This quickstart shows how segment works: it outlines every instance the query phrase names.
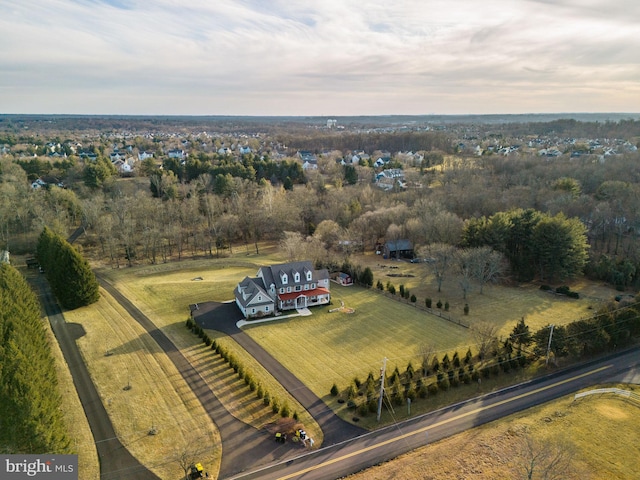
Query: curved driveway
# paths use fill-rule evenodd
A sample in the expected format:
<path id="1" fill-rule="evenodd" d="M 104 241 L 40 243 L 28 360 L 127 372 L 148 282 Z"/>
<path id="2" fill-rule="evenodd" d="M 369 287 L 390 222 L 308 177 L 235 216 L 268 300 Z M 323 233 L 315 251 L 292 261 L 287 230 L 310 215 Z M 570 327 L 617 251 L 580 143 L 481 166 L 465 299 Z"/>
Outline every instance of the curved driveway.
<path id="1" fill-rule="evenodd" d="M 226 410 L 198 372 L 187 360 L 166 335 L 160 330 L 136 307 L 120 292 L 103 278 L 97 275 L 100 285 L 117 301 L 124 307 L 127 311 L 151 336 L 169 357 L 197 397 L 218 428 L 222 441 L 222 462 L 219 477 L 226 478 L 244 471 L 292 457 L 298 452 L 288 444 L 282 445 L 274 442 L 270 434 L 246 424 L 235 418 Z M 309 391 L 310 396 L 302 397 L 309 401 L 309 405 L 302 403 L 304 407 L 320 414 L 319 424 L 329 428 L 331 437 L 337 439 L 347 438 L 364 431 L 351 426 L 331 414 L 335 419 L 330 419 L 325 409 L 319 408 L 320 400 Z M 280 378 L 274 375 L 279 381 L 288 376 L 288 385 L 300 385 L 307 390 L 298 380 L 271 357 L 268 357 L 276 364 L 270 365 L 268 358 L 265 366 L 273 375 L 275 370 L 281 372 Z M 233 338 L 237 341 L 242 337 L 250 338 L 238 330 Z M 253 354 L 260 350 L 266 354 L 256 343 L 249 353 Z M 232 323 L 235 327 L 235 317 L 230 317 L 226 323 Z M 225 306 L 229 304 L 217 304 Z"/>
<path id="2" fill-rule="evenodd" d="M 154 480 L 159 478 L 138 461 L 122 444 L 117 437 L 105 408 L 95 387 L 76 343 L 77 338 L 85 334 L 80 325 L 66 323 L 60 308 L 52 293 L 44 276 L 41 275 L 29 280 L 31 284 L 38 293 L 42 305 L 51 325 L 71 374 L 86 416 L 93 435 L 100 463 L 100 479 L 105 480 L 114 480 L 123 478 L 138 480 Z"/>

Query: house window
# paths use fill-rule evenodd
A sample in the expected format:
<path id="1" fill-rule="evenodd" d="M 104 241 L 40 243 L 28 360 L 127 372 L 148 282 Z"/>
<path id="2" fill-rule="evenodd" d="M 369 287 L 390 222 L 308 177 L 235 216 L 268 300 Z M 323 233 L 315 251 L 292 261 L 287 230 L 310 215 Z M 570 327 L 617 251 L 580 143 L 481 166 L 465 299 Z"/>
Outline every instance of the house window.
<path id="1" fill-rule="evenodd" d="M 258 295 L 257 300 L 260 301 L 262 300 L 261 295 Z"/>
<path id="2" fill-rule="evenodd" d="M 256 309 L 254 308 L 252 308 L 252 314 L 255 314 L 256 313 Z"/>
<path id="3" fill-rule="evenodd" d="M 281 279 L 282 283 L 286 285 L 288 282 L 288 277 L 286 273 L 281 273 Z"/>
<path id="4" fill-rule="evenodd" d="M 301 287 L 302 288 L 300 285 L 296 285 L 298 286 L 295 286 L 295 291 L 297 292 L 301 291 Z"/>
<path id="5" fill-rule="evenodd" d="M 307 271 L 306 273 L 306 277 L 307 281 L 311 281 L 312 279 L 312 273 L 311 271 Z"/>
<path id="6" fill-rule="evenodd" d="M 269 306 L 265 306 L 265 313 L 268 312 L 269 312 Z"/>
<path id="7" fill-rule="evenodd" d="M 307 284 L 304 285 L 304 290 L 308 290 L 309 289 L 309 285 Z"/>
<path id="8" fill-rule="evenodd" d="M 291 291 L 291 287 L 289 286 L 286 291 L 288 292 L 286 293 L 290 293 Z"/>
<path id="9" fill-rule="evenodd" d="M 279 290 L 281 294 L 284 294 L 285 293 L 285 289 L 284 288 L 280 288 L 280 290 Z"/>
<path id="10" fill-rule="evenodd" d="M 297 271 L 294 275 L 294 282 L 296 283 L 300 282 L 300 275 Z"/>
<path id="11" fill-rule="evenodd" d="M 312 289 L 315 289 L 316 288 L 316 284 L 314 283 L 312 283 L 311 286 Z"/>

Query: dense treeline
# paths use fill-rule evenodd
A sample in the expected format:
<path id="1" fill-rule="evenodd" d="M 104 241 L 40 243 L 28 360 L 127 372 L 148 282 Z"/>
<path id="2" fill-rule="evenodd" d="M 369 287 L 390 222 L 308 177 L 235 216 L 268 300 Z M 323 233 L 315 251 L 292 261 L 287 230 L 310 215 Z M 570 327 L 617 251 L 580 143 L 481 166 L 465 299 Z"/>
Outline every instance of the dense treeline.
<path id="1" fill-rule="evenodd" d="M 310 150 L 319 153 L 324 150 L 356 151 L 361 150 L 366 152 L 383 151 L 395 152 L 402 151 L 425 151 L 438 150 L 449 153 L 453 151 L 450 136 L 436 132 L 409 132 L 375 133 L 354 133 L 314 135 L 282 135 L 280 141 L 292 148 L 302 150 Z"/>
<path id="2" fill-rule="evenodd" d="M 576 218 L 568 219 L 561 213 L 553 216 L 530 209 L 524 210 L 520 209 L 507 212 L 499 212 L 488 218 L 471 219 L 466 223 L 463 233 L 463 245 L 469 247 L 489 246 L 505 255 L 510 263 L 513 274 L 519 281 L 530 281 L 536 276 L 541 280 L 560 280 L 574 277 L 582 272 L 588 260 L 588 247 L 585 226 Z"/>
<path id="3" fill-rule="evenodd" d="M 210 155 L 203 154 L 194 158 L 190 158 L 183 162 L 174 158 L 168 158 L 163 161 L 163 172 L 172 172 L 179 181 L 190 182 L 197 179 L 203 175 L 209 175 L 213 178 L 229 175 L 233 177 L 256 182 L 264 179 L 274 184 L 285 182 L 287 178 L 293 183 L 303 183 L 305 178 L 300 162 L 293 160 L 285 160 L 277 162 L 251 154 L 245 154 L 239 159 L 214 154 Z M 160 171 L 156 171 L 152 174 L 163 173 Z"/>
<path id="4" fill-rule="evenodd" d="M 1 264 L 0 269 L 0 451 L 4 453 L 70 453 L 70 444 L 61 413 L 61 400 L 57 388 L 57 380 L 54 362 L 42 322 L 39 302 L 27 283 L 17 270 L 7 264 Z"/>
<path id="5" fill-rule="evenodd" d="M 417 249 L 438 243 L 462 248 L 470 245 L 464 235 L 484 218 L 507 217 L 514 211 L 530 212 L 537 228 L 526 229 L 526 218 L 506 218 L 515 225 L 510 235 L 514 237 L 522 226 L 527 235 L 501 247 L 499 239 L 475 241 L 474 245 L 488 245 L 507 256 L 516 279 L 549 279 L 575 276 L 583 270 L 590 276 L 625 288 L 640 284 L 640 173 L 638 152 L 607 156 L 586 155 L 573 159 L 568 154 L 551 160 L 526 151 L 509 155 L 458 156 L 438 154 L 439 160 L 417 164 L 414 158 L 393 157 L 393 163 L 403 165 L 407 187 L 383 192 L 372 183 L 377 170 L 366 163 L 344 167 L 338 162 L 347 151 L 377 149 L 391 151 L 423 149 L 425 160 L 436 151 L 449 151 L 452 139 L 439 132 L 372 133 L 366 134 L 320 131 L 316 133 L 280 135 L 291 151 L 298 149 L 323 151 L 344 147 L 318 158 L 318 169 L 303 171 L 297 159 L 277 161 L 253 154 L 236 158 L 194 150 L 184 162 L 170 160 L 159 173 L 153 159 L 145 160 L 138 174 L 149 178 L 102 181 L 98 174 L 84 180 L 93 187 L 85 189 L 78 166 L 68 169 L 70 190 L 54 188 L 31 191 L 24 170 L 9 159 L 0 159 L 0 247 L 7 246 L 16 253 L 27 250 L 44 224 L 64 236 L 83 220 L 88 227 L 87 246 L 98 246 L 97 252 L 117 266 L 124 262 L 155 262 L 192 255 L 217 255 L 241 242 L 247 246 L 266 240 L 280 241 L 286 231 L 319 238 L 327 252 L 339 246 L 345 256 L 358 247 L 371 250 L 378 242 L 408 237 Z M 560 263 L 550 241 L 555 234 L 564 252 L 578 244 L 578 254 L 565 257 L 571 264 Z M 585 238 L 579 233 L 583 227 L 588 246 L 586 266 L 583 246 L 571 240 Z M 32 177 L 41 166 L 24 160 L 23 165 Z M 547 239 L 547 250 L 532 250 L 539 239 Z M 511 127 L 496 125 L 506 138 Z M 620 122 L 622 129 L 636 124 Z M 568 122 L 579 130 L 581 122 Z"/>
<path id="6" fill-rule="evenodd" d="M 96 302 L 99 297 L 99 288 L 98 283 L 87 261 L 64 239 L 45 227 L 38 240 L 37 251 L 38 260 L 45 271 L 52 290 L 62 305 L 68 309 L 73 309 Z"/>

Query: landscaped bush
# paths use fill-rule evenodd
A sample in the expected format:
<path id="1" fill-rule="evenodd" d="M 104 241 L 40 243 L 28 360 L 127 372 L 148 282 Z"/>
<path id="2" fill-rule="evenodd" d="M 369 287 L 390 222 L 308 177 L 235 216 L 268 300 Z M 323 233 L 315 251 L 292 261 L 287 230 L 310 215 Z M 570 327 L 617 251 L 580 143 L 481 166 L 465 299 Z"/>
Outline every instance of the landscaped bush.
<path id="1" fill-rule="evenodd" d="M 383 283 L 379 280 L 378 279 L 376 286 L 377 289 L 383 291 L 381 290 L 385 290 L 384 289 Z"/>
<path id="2" fill-rule="evenodd" d="M 439 381 L 438 382 L 438 388 L 439 390 L 443 390 L 445 391 L 449 389 L 450 385 L 449 379 L 445 377 L 444 377 Z"/>
<path id="3" fill-rule="evenodd" d="M 366 416 L 369 412 L 368 406 L 366 403 L 362 403 L 364 404 L 359 405 L 357 409 L 357 413 L 361 416 Z"/>
<path id="4" fill-rule="evenodd" d="M 564 285 L 565 286 L 560 286 L 556 288 L 556 293 L 566 295 L 570 292 L 570 288 L 568 286 Z"/>
<path id="5" fill-rule="evenodd" d="M 276 414 L 279 413 L 280 409 L 280 406 L 278 400 L 275 398 L 272 399 L 271 404 L 272 413 Z"/>
<path id="6" fill-rule="evenodd" d="M 425 302 L 426 307 L 430 309 L 432 306 L 432 300 L 431 298 L 427 298 L 426 297 Z"/>
<path id="7" fill-rule="evenodd" d="M 430 383 L 427 388 L 429 396 L 430 395 L 434 395 L 438 393 L 439 388 L 437 383 Z"/>
<path id="8" fill-rule="evenodd" d="M 357 391 L 354 385 L 349 385 L 349 386 L 346 393 L 348 399 L 352 399 L 356 397 L 357 395 Z"/>
<path id="9" fill-rule="evenodd" d="M 280 415 L 282 418 L 286 418 L 290 416 L 290 409 L 287 403 L 285 402 L 280 409 Z"/>
<path id="10" fill-rule="evenodd" d="M 404 298 L 405 292 L 405 287 L 402 283 L 399 287 L 399 293 L 402 298 Z"/>
<path id="11" fill-rule="evenodd" d="M 467 304 L 465 304 L 463 311 L 464 311 L 464 315 L 468 315 L 469 313 L 469 305 Z"/>
<path id="12" fill-rule="evenodd" d="M 257 385 L 256 394 L 257 398 L 263 398 L 265 393 L 261 384 L 259 384 Z"/>
<path id="13" fill-rule="evenodd" d="M 416 303 L 417 302 L 417 298 L 415 294 L 412 294 L 410 298 L 410 300 L 412 303 Z"/>
<path id="14" fill-rule="evenodd" d="M 330 393 L 334 397 L 338 395 L 339 391 L 339 390 L 336 384 L 334 383 L 331 388 Z"/>
<path id="15" fill-rule="evenodd" d="M 268 392 L 265 392 L 262 398 L 263 398 L 263 403 L 265 406 L 269 406 L 271 402 L 271 398 Z"/>
<path id="16" fill-rule="evenodd" d="M 442 304 L 441 300 L 438 300 L 437 304 L 436 302 L 436 307 L 439 309 L 441 309 L 443 304 Z"/>
<path id="17" fill-rule="evenodd" d="M 450 305 L 448 301 L 446 301 L 444 305 L 444 307 L 445 311 L 449 311 Z"/>
<path id="18" fill-rule="evenodd" d="M 190 318 L 189 317 L 186 321 L 186 328 L 192 330 L 193 326 L 193 320 Z"/>
<path id="19" fill-rule="evenodd" d="M 548 285 L 541 285 L 539 290 L 548 291 L 552 290 L 552 287 Z"/>

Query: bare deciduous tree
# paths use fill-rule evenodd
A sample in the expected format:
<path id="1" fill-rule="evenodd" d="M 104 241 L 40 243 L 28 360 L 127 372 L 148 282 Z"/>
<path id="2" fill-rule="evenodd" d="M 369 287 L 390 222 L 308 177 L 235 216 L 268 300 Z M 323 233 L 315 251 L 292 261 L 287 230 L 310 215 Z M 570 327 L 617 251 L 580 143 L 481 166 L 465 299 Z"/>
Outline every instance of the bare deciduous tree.
<path id="1" fill-rule="evenodd" d="M 488 322 L 477 322 L 470 326 L 470 329 L 472 336 L 477 346 L 479 358 L 483 359 L 490 350 L 495 347 L 498 341 L 497 337 L 498 327 L 495 325 Z"/>
<path id="2" fill-rule="evenodd" d="M 427 343 L 419 345 L 418 349 L 418 353 L 422 360 L 421 365 L 422 371 L 422 375 L 425 376 L 431 365 L 431 361 L 436 353 L 436 349 L 434 344 Z"/>
<path id="3" fill-rule="evenodd" d="M 519 478 L 530 480 L 560 480 L 566 478 L 573 470 L 572 460 L 573 458 L 573 448 L 568 442 L 562 441 L 547 441 L 537 440 L 527 433 L 520 438 L 517 446 L 514 473 Z"/>
<path id="4" fill-rule="evenodd" d="M 480 293 L 483 294 L 483 287 L 488 283 L 498 281 L 505 271 L 507 266 L 507 262 L 503 254 L 494 250 L 487 246 L 471 249 L 471 256 L 470 261 L 472 277 L 480 284 Z"/>
<path id="5" fill-rule="evenodd" d="M 456 248 L 452 245 L 437 243 L 422 247 L 419 251 L 419 255 L 423 258 L 429 258 L 430 260 L 428 264 L 436 279 L 438 286 L 438 292 L 440 292 L 442 284 L 447 274 L 453 266 L 456 252 Z"/>

